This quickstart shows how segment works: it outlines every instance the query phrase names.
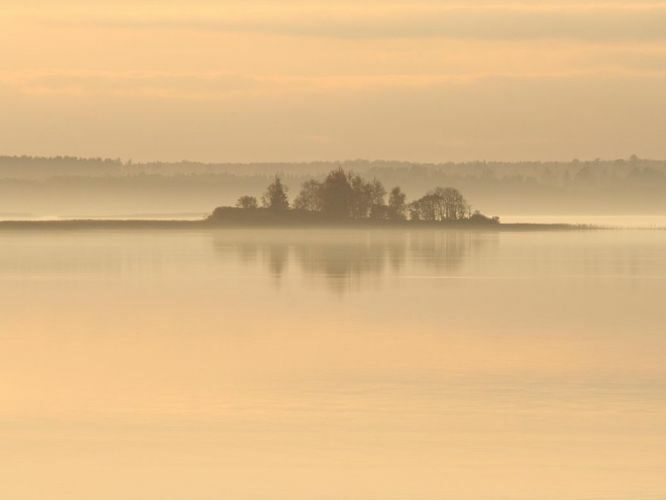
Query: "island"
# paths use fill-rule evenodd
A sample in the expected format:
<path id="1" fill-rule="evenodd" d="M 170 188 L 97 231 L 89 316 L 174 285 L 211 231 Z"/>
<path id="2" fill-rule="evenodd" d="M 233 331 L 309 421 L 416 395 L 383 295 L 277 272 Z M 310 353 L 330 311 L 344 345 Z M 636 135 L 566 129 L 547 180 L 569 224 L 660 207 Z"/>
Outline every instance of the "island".
<path id="1" fill-rule="evenodd" d="M 473 209 L 459 190 L 453 187 L 435 187 L 422 196 L 408 203 L 406 195 L 398 185 L 388 192 L 378 179 L 368 180 L 357 174 L 339 167 L 330 171 L 322 180 L 311 179 L 304 182 L 298 194 L 290 204 L 288 194 L 289 190 L 280 175 L 276 175 L 266 189 L 259 202 L 256 196 L 244 195 L 239 198 L 234 206 L 219 206 L 207 217 L 197 220 L 156 220 L 90 219 L 34 221 L 24 220 L 0 221 L 0 229 L 190 229 L 240 227 L 326 227 L 339 226 L 348 227 L 389 228 L 394 227 L 411 228 L 471 229 L 525 231 L 530 230 L 551 230 L 590 229 L 594 227 L 568 224 L 500 223 L 499 217 L 491 217 Z"/>
<path id="2" fill-rule="evenodd" d="M 288 188 L 277 174 L 261 198 L 261 205 L 255 196 L 245 195 L 240 197 L 234 207 L 224 206 L 216 208 L 206 222 L 213 224 L 258 225 L 379 225 L 499 225 L 499 218 L 486 216 L 477 210 L 473 211 L 471 206 L 457 189 L 452 187 L 436 187 L 411 203 L 407 203 L 405 194 L 398 185 L 388 192 L 378 179 L 368 180 L 357 174 L 338 168 L 329 172 L 322 181 L 312 179 L 303 183 L 297 196 L 291 205 L 288 198 Z"/>

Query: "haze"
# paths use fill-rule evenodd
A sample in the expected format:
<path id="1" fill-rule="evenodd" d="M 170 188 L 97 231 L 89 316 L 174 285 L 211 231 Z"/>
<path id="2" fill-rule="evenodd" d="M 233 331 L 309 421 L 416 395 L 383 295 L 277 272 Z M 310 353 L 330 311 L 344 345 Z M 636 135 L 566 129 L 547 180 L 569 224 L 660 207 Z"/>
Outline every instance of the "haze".
<path id="1" fill-rule="evenodd" d="M 634 153 L 651 158 L 666 157 L 662 134 L 666 124 L 666 3 L 661 1 L 565 2 L 422 1 L 418 2 L 340 1 L 116 1 L 3 1 L 0 12 L 0 150 L 4 154 L 102 156 L 136 160 L 267 161 L 337 160 L 343 158 L 378 158 L 423 161 L 625 158 Z"/>
<path id="2" fill-rule="evenodd" d="M 0 497 L 9 500 L 229 500 L 441 500 L 610 500 L 661 499 L 666 489 L 666 418 L 663 299 L 666 288 L 665 231 L 502 231 L 321 229 L 224 229 L 216 230 L 0 231 L 0 299 L 6 306 L 0 318 Z"/>

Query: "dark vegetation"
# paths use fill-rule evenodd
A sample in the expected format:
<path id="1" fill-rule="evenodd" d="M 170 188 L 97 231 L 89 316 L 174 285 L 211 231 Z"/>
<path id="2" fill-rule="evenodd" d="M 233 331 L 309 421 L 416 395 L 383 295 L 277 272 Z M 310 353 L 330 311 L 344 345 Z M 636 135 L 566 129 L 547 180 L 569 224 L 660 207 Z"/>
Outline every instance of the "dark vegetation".
<path id="1" fill-rule="evenodd" d="M 258 224 L 345 222 L 402 223 L 456 223 L 497 224 L 500 219 L 486 217 L 477 211 L 473 212 L 469 204 L 457 189 L 437 187 L 415 201 L 408 203 L 400 187 L 394 187 L 389 194 L 378 179 L 368 180 L 359 175 L 337 167 L 328 173 L 322 181 L 310 179 L 304 182 L 291 207 L 288 200 L 288 188 L 284 185 L 280 176 L 275 176 L 262 197 L 261 208 L 254 196 L 244 195 L 239 198 L 235 207 L 218 207 L 208 220 L 219 223 Z"/>

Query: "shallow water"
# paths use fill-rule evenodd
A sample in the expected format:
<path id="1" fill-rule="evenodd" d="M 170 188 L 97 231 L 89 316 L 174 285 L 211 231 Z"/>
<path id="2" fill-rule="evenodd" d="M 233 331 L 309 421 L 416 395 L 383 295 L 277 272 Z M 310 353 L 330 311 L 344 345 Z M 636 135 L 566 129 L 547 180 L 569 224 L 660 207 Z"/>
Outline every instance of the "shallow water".
<path id="1" fill-rule="evenodd" d="M 473 231 L 288 230 L 245 230 L 207 231 L 0 231 L 0 499 L 24 500 L 357 499 L 558 499 L 656 499 L 666 497 L 666 231 L 477 232 Z"/>
<path id="2" fill-rule="evenodd" d="M 558 224 L 581 225 L 609 228 L 630 229 L 666 229 L 666 215 L 661 214 L 649 215 L 644 214 L 630 215 L 557 214 L 549 215 L 517 214 L 499 214 L 500 220 L 505 223 L 542 224 Z M 158 212 L 156 213 L 132 213 L 96 214 L 84 213 L 64 215 L 41 215 L 25 213 L 0 213 L 0 221 L 53 221 L 76 220 L 152 220 L 159 221 L 164 220 L 195 221 L 205 219 L 210 213 L 201 212 L 181 213 Z"/>
<path id="3" fill-rule="evenodd" d="M 633 215 L 575 215 L 571 214 L 541 215 L 507 214 L 501 217 L 501 221 L 507 223 L 561 224 L 585 225 L 599 227 L 612 228 L 657 229 L 666 229 L 666 215 L 647 215 L 643 214 Z"/>

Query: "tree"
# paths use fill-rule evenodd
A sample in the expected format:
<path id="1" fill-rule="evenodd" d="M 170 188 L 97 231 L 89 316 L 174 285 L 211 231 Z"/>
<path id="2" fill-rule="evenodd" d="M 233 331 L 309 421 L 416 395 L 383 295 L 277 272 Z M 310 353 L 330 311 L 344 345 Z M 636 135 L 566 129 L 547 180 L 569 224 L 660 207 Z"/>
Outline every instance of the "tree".
<path id="1" fill-rule="evenodd" d="M 381 182 L 375 178 L 369 185 L 369 189 L 371 200 L 372 205 L 377 206 L 383 206 L 386 204 L 384 199 L 387 193 L 386 190 Z"/>
<path id="2" fill-rule="evenodd" d="M 410 206 L 411 220 L 434 221 L 441 220 L 440 199 L 437 195 L 430 193 L 411 203 Z"/>
<path id="3" fill-rule="evenodd" d="M 406 204 L 406 196 L 399 187 L 394 187 L 391 191 L 389 195 L 388 208 L 388 217 L 393 220 L 405 220 Z"/>
<path id="4" fill-rule="evenodd" d="M 339 218 L 348 218 L 351 214 L 353 195 L 353 191 L 349 181 L 349 176 L 341 167 L 330 172 L 322 184 L 321 189 L 321 204 L 322 212 L 332 217 Z"/>
<path id="5" fill-rule="evenodd" d="M 352 218 L 359 219 L 366 218 L 370 212 L 372 200 L 370 186 L 360 175 L 350 175 L 351 197 L 350 215 Z"/>
<path id="6" fill-rule="evenodd" d="M 301 190 L 298 196 L 293 203 L 293 207 L 296 209 L 310 211 L 322 211 L 322 183 L 315 180 L 308 180 L 302 184 Z"/>
<path id="7" fill-rule="evenodd" d="M 493 217 L 489 217 L 484 215 L 479 211 L 475 210 L 473 214 L 470 214 L 469 221 L 475 224 L 499 224 L 500 220 L 497 216 Z"/>
<path id="8" fill-rule="evenodd" d="M 374 219 L 383 219 L 387 218 L 388 212 L 385 202 L 386 190 L 381 182 L 374 178 L 368 185 L 371 200 L 370 217 Z"/>
<path id="9" fill-rule="evenodd" d="M 421 217 L 420 212 L 415 201 L 408 206 L 409 214 L 409 220 L 412 221 L 418 221 L 422 220 Z"/>
<path id="10" fill-rule="evenodd" d="M 257 209 L 258 205 L 256 197 L 250 196 L 245 195 L 240 197 L 236 203 L 236 207 L 244 209 Z"/>
<path id="11" fill-rule="evenodd" d="M 381 182 L 374 178 L 372 182 L 367 182 L 361 176 L 349 174 L 348 177 L 352 192 L 351 196 L 350 217 L 357 219 L 362 219 L 370 217 L 375 218 L 384 218 L 386 212 L 384 199 L 386 191 Z"/>
<path id="12" fill-rule="evenodd" d="M 287 188 L 283 185 L 279 176 L 275 176 L 274 180 L 268 187 L 262 198 L 263 207 L 271 210 L 280 211 L 286 210 L 289 208 L 289 204 L 287 194 Z"/>
<path id="13" fill-rule="evenodd" d="M 470 208 L 462 194 L 456 188 L 441 188 L 437 187 L 434 192 L 441 199 L 440 206 L 440 220 L 458 220 L 463 219 L 469 216 Z"/>
<path id="14" fill-rule="evenodd" d="M 411 203 L 407 205 L 405 193 L 397 186 L 392 189 L 386 202 L 387 191 L 378 179 L 367 180 L 340 167 L 329 172 L 323 181 L 309 180 L 303 183 L 300 191 L 293 204 L 293 208 L 297 211 L 318 212 L 330 219 L 344 219 L 405 220 L 408 212 L 409 220 L 432 222 L 469 220 L 473 217 L 476 222 L 484 220 L 482 214 L 477 213 L 473 215 L 469 205 L 463 196 L 457 189 L 450 187 L 437 187 Z M 262 197 L 262 206 L 267 209 L 277 211 L 286 211 L 290 208 L 287 196 L 287 187 L 283 185 L 281 178 L 276 176 Z M 237 200 L 236 206 L 243 209 L 257 209 L 257 199 L 251 196 L 243 196 Z"/>
<path id="15" fill-rule="evenodd" d="M 436 221 L 443 221 L 458 220 L 469 218 L 470 214 L 470 208 L 463 196 L 456 188 L 444 188 L 438 187 L 410 205 L 410 212 L 413 220 Z"/>

